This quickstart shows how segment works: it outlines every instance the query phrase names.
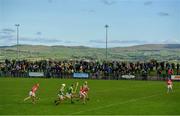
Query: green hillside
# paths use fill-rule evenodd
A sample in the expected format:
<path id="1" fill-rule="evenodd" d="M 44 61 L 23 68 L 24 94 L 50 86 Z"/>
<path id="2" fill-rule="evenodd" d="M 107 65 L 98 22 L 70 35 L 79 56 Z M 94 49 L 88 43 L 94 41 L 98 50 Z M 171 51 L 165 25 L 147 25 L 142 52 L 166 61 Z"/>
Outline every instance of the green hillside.
<path id="1" fill-rule="evenodd" d="M 70 46 L 72 47 L 66 46 L 52 46 L 32 45 L 20 45 L 19 47 L 20 53 L 19 58 L 22 59 L 38 60 L 43 59 L 85 59 L 100 60 L 104 60 L 105 58 L 105 49 L 103 48 L 92 48 L 81 46 Z M 141 45 L 129 47 L 122 47 L 108 48 L 108 60 L 138 61 L 140 61 L 138 60 L 144 61 L 152 59 L 161 60 L 174 61 L 180 61 L 180 44 L 148 44 L 146 45 Z M 8 59 L 16 59 L 17 57 L 17 47 L 15 46 L 1 46 L 0 49 L 0 59 L 1 61 L 7 58 Z"/>

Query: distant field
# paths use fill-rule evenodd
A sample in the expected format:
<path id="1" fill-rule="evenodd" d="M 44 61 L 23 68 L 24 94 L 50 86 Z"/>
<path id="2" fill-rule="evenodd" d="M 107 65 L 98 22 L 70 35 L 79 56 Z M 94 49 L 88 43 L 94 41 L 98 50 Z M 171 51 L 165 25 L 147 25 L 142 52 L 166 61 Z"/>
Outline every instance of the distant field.
<path id="1" fill-rule="evenodd" d="M 56 60 L 75 59 L 86 59 L 101 60 L 105 60 L 106 58 L 105 52 L 106 53 L 104 48 L 92 48 L 81 46 L 52 46 L 32 45 L 20 45 L 19 48 L 20 52 L 19 57 L 20 59 L 35 60 L 56 59 Z M 108 60 L 129 61 L 147 61 L 153 59 L 155 59 L 159 61 L 171 61 L 176 62 L 180 61 L 180 44 L 144 44 L 146 45 L 142 45 L 127 47 L 122 47 L 108 48 Z M 9 58 L 12 59 L 16 59 L 17 57 L 17 47 L 15 46 L 4 46 L 0 47 L 0 61 L 5 61 L 3 60 Z"/>
<path id="2" fill-rule="evenodd" d="M 96 115 L 100 114 L 105 115 L 116 115 L 120 114 L 127 115 L 125 114 L 132 115 L 130 114 L 143 115 L 175 115 L 173 114 L 180 115 L 180 82 L 174 82 L 174 92 L 169 94 L 166 93 L 166 86 L 165 82 L 161 81 L 153 81 L 119 80 L 87 80 L 90 88 L 89 97 L 90 95 L 90 101 L 84 105 L 80 102 L 75 101 L 75 104 L 70 104 L 70 101 L 67 101 L 62 104 L 55 106 L 53 102 L 56 97 L 56 94 L 58 89 L 62 83 L 66 83 L 66 85 L 70 85 L 73 82 L 79 81 L 80 84 L 82 84 L 84 80 L 80 80 L 67 79 L 69 80 L 61 79 L 44 79 L 36 78 L 38 79 L 32 78 L 0 78 L 0 114 L 14 114 L 18 115 L 23 114 L 47 114 L 45 115 L 52 114 L 70 115 L 75 114 L 92 114 Z M 23 102 L 24 97 L 26 97 L 33 84 L 37 82 L 41 83 L 38 92 L 38 96 L 42 99 L 36 104 L 31 104 L 30 101 Z"/>

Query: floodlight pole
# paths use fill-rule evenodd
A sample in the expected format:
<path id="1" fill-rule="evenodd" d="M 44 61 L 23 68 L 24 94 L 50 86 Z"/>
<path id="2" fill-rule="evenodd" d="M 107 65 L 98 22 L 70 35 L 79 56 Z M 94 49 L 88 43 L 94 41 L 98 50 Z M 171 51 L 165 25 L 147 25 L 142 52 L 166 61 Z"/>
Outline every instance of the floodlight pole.
<path id="1" fill-rule="evenodd" d="M 109 27 L 106 23 L 105 27 L 106 29 L 106 61 L 107 59 L 107 47 L 108 35 L 108 27 Z"/>
<path id="2" fill-rule="evenodd" d="M 17 58 L 19 61 L 19 28 L 20 24 L 15 24 L 15 25 L 17 29 Z"/>

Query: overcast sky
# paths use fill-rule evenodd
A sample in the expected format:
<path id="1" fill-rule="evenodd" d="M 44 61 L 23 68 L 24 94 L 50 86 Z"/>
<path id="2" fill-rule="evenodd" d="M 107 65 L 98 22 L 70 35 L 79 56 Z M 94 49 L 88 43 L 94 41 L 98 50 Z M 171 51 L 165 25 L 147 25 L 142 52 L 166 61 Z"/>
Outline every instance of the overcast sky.
<path id="1" fill-rule="evenodd" d="M 104 25 L 107 24 L 109 25 L 108 32 L 108 47 L 127 46 L 143 44 L 156 43 L 156 44 L 163 43 L 180 43 L 180 0 L 0 0 L 0 46 L 12 45 L 16 45 L 16 29 L 15 24 L 20 24 L 19 31 L 20 29 L 20 44 L 47 45 L 60 45 L 77 46 L 79 45 L 93 47 L 105 47 L 105 29 Z"/>

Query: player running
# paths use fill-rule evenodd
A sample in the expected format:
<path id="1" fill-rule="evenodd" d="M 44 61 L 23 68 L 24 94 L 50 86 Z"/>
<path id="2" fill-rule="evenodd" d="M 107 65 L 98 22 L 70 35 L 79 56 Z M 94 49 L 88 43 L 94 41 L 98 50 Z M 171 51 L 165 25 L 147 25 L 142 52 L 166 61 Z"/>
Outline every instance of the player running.
<path id="1" fill-rule="evenodd" d="M 83 88 L 86 95 L 86 99 L 89 100 L 89 98 L 88 94 L 89 88 L 86 80 L 83 85 Z"/>
<path id="2" fill-rule="evenodd" d="M 173 92 L 173 87 L 172 89 L 173 84 L 171 79 L 169 78 L 168 77 L 167 84 L 167 93 L 171 92 L 169 91 Z"/>
<path id="3" fill-rule="evenodd" d="M 84 88 L 82 87 L 84 86 L 80 86 L 79 97 L 79 98 L 83 100 L 83 104 L 86 104 L 86 101 L 87 95 Z"/>
<path id="4" fill-rule="evenodd" d="M 65 86 L 67 85 L 63 84 L 62 84 L 60 89 L 58 93 L 58 99 L 54 101 L 56 105 L 57 105 L 65 99 L 65 93 L 64 95 Z"/>
<path id="5" fill-rule="evenodd" d="M 35 100 L 36 100 L 40 98 L 36 97 L 36 94 L 35 94 L 39 87 L 39 83 L 38 83 L 36 84 L 32 87 L 32 88 L 29 93 L 29 96 L 24 99 L 24 101 L 25 101 L 31 98 L 33 104 L 35 104 Z"/>
<path id="6" fill-rule="evenodd" d="M 89 88 L 86 80 L 81 87 L 80 85 L 79 98 L 83 100 L 83 104 L 86 104 L 86 100 L 89 100 L 88 94 Z"/>
<path id="7" fill-rule="evenodd" d="M 75 103 L 73 101 L 73 92 L 74 94 L 73 87 L 74 85 L 73 84 L 67 88 L 67 91 L 65 97 L 71 100 L 71 103 Z"/>

